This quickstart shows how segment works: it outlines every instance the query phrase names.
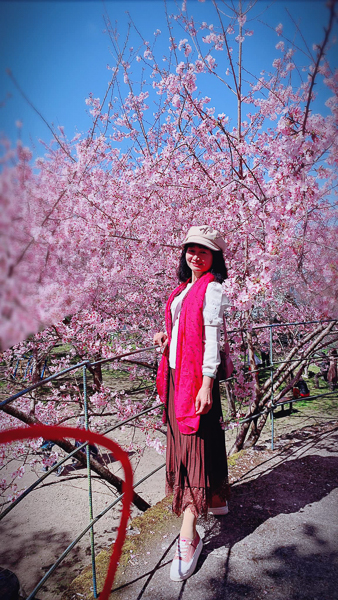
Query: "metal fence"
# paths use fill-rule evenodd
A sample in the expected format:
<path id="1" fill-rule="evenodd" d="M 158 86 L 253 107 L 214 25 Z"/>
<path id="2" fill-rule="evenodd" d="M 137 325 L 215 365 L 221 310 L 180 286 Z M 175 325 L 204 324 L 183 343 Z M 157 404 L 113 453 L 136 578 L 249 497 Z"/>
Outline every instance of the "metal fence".
<path id="1" fill-rule="evenodd" d="M 94 517 L 93 510 L 90 459 L 90 452 L 88 443 L 83 443 L 54 465 L 30 486 L 10 505 L 0 514 L 0 521 L 9 513 L 52 473 L 60 467 L 81 449 L 86 449 L 89 508 L 89 523 L 69 545 L 50 568 L 28 596 L 27 600 L 32 600 L 41 588 L 60 564 L 87 532 L 90 533 L 92 572 L 94 598 L 98 598 L 96 576 L 95 553 L 95 543 L 94 525 L 115 506 L 121 501 L 123 494 L 120 495 L 101 512 Z M 89 368 L 119 360 L 141 353 L 153 351 L 158 347 L 154 346 L 148 347 L 121 354 L 114 357 L 93 362 L 83 361 L 50 376 L 16 393 L 0 403 L 0 409 L 15 400 L 50 382 L 60 378 L 66 374 L 82 368 L 85 429 L 89 429 L 88 405 L 87 372 Z M 238 420 L 235 425 L 239 426 L 247 421 L 251 421 L 259 416 L 270 413 L 271 419 L 271 448 L 274 449 L 274 413 L 277 408 L 286 404 L 296 403 L 305 399 L 298 398 L 287 399 L 277 404 L 274 403 L 274 372 L 277 365 L 287 361 L 274 361 L 273 344 L 273 332 L 276 328 L 332 322 L 332 320 L 322 321 L 301 322 L 293 323 L 275 323 L 253 327 L 250 331 L 269 329 L 269 340 L 270 374 L 271 384 L 269 405 L 260 412 Z M 157 404 L 105 429 L 103 436 L 118 428 L 162 407 L 162 404 Z M 134 489 L 165 466 L 164 463 L 158 467 L 134 484 Z M 334 391 L 318 394 L 307 398 L 307 400 L 338 394 Z M 242 328 L 228 331 L 228 337 L 235 333 L 249 331 Z M 338 334 L 337 330 L 330 330 L 330 334 Z M 299 362 L 299 358 L 294 360 Z"/>
<path id="2" fill-rule="evenodd" d="M 326 323 L 336 325 L 338 321 L 334 319 L 327 319 L 325 320 L 319 320 L 283 323 L 279 322 L 245 328 L 241 327 L 227 332 L 228 339 L 231 340 L 231 335 L 238 333 L 257 332 L 268 330 L 269 342 L 269 364 L 268 369 L 270 372 L 270 399 L 265 409 L 245 418 L 239 419 L 236 423 L 237 427 L 248 421 L 252 421 L 263 415 L 269 414 L 271 419 L 271 449 L 274 450 L 274 437 L 275 433 L 274 429 L 275 411 L 284 405 L 289 404 L 291 414 L 292 405 L 298 402 L 304 402 L 304 397 L 289 397 L 284 400 L 279 400 L 278 403 L 273 402 L 275 397 L 274 380 L 275 372 L 279 365 L 286 364 L 299 363 L 303 360 L 314 362 L 322 358 L 314 352 L 304 359 L 302 356 L 294 359 L 286 360 L 283 359 L 279 360 L 274 360 L 273 341 L 273 333 L 278 329 L 300 326 L 319 325 Z M 326 337 L 333 336 L 326 344 L 327 346 L 338 341 L 338 329 L 332 329 L 325 334 Z M 331 391 L 325 393 L 308 396 L 305 400 L 310 401 L 318 398 L 322 398 L 330 396 L 337 395 L 337 391 Z M 250 370 L 251 377 L 255 373 L 259 373 L 260 369 Z"/>
<path id="3" fill-rule="evenodd" d="M 92 492 L 90 458 L 89 443 L 83 443 L 77 447 L 54 465 L 30 486 L 12 503 L 0 514 L 0 521 L 8 514 L 21 502 L 52 473 L 56 471 L 77 453 L 82 449 L 86 449 L 89 508 L 89 523 L 70 544 L 50 568 L 28 596 L 27 600 L 33 600 L 37 593 L 65 558 L 89 530 L 90 536 L 92 571 L 94 598 L 98 598 L 96 578 L 95 552 L 94 539 L 94 525 L 115 506 L 121 501 L 123 494 L 121 494 L 100 513 L 94 517 L 93 512 Z M 88 407 L 87 370 L 92 367 L 101 364 L 119 360 L 137 354 L 155 350 L 157 346 L 153 346 L 117 355 L 111 358 L 93 362 L 87 361 L 83 361 L 50 376 L 24 389 L 8 398 L 0 403 L 0 409 L 8 404 L 21 397 L 26 395 L 50 382 L 60 378 L 66 374 L 75 370 L 82 369 L 83 382 L 83 393 L 85 424 L 85 430 L 89 429 Z M 161 402 L 136 414 L 104 430 L 103 436 L 114 430 L 119 428 L 124 425 L 133 421 L 146 414 L 154 411 L 162 406 Z M 134 489 L 165 466 L 165 462 L 134 484 Z"/>

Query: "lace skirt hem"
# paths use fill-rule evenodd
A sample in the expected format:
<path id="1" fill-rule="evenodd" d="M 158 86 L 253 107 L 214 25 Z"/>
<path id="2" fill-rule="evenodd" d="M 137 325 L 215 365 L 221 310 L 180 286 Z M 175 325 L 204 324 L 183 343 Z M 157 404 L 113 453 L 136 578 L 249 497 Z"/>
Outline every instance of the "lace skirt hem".
<path id="1" fill-rule="evenodd" d="M 218 382 L 214 381 L 213 392 L 213 404 L 211 410 L 205 415 L 201 415 L 199 431 L 192 435 L 184 435 L 179 431 L 174 408 L 174 370 L 170 369 L 169 394 L 167 408 L 167 442 L 166 465 L 166 494 L 173 494 L 173 511 L 180 516 L 188 506 L 195 515 L 206 515 L 209 507 L 214 496 L 219 496 L 220 500 L 225 502 L 229 497 L 228 473 L 224 431 L 221 426 L 220 420 L 222 416 Z"/>

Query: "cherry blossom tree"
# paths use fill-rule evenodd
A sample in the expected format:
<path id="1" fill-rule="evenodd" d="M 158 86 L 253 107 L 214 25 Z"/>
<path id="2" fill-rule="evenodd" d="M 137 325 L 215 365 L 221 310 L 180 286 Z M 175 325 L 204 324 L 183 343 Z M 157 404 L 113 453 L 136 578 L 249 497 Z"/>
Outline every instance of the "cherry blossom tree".
<path id="1" fill-rule="evenodd" d="M 95 360 L 114 356 L 127 348 L 148 346 L 154 332 L 163 326 L 164 304 L 170 290 L 176 285 L 176 269 L 183 232 L 192 224 L 207 223 L 219 229 L 227 240 L 226 258 L 230 277 L 223 285 L 231 303 L 227 327 L 238 332 L 231 336 L 236 373 L 232 391 L 237 399 L 248 400 L 246 416 L 258 414 L 270 402 L 269 381 L 262 385 L 255 374 L 253 326 L 277 319 L 282 322 L 337 318 L 337 163 L 338 75 L 326 60 L 336 19 L 336 2 L 329 2 L 324 35 L 311 50 L 298 32 L 302 47 L 287 40 L 281 24 L 274 24 L 276 43 L 270 71 L 248 72 L 245 66 L 245 47 L 254 32 L 247 26 L 256 4 L 240 2 L 225 14 L 223 2 L 209 2 L 208 21 L 198 22 L 190 14 L 188 1 L 177 14 L 167 16 L 170 49 L 167 56 L 159 56 L 157 49 L 162 32 L 156 31 L 152 42 L 145 40 L 131 20 L 128 37 L 123 43 L 107 18 L 105 22 L 115 62 L 109 66 L 111 80 L 103 98 L 90 94 L 86 101 L 93 122 L 90 130 L 69 140 L 61 127 L 43 156 L 32 163 L 30 151 L 19 144 L 14 150 L 5 143 L 1 177 L 3 281 L 1 296 L 1 341 L 10 377 L 16 359 L 31 351 L 39 367 L 57 344 L 67 344 L 69 353 L 51 367 L 56 371 L 76 358 Z M 330 323 L 305 331 L 296 345 L 303 355 L 296 365 L 298 378 L 309 355 L 335 338 Z M 100 373 L 95 373 L 91 410 L 103 419 L 116 399 L 101 382 Z M 10 421 L 2 421 L 5 428 L 17 418 L 43 420 L 44 407 L 27 399 L 13 404 Z M 233 451 L 256 442 L 267 418 L 263 417 L 242 426 Z M 51 391 L 53 424 L 75 415 L 55 400 L 61 391 Z M 252 376 L 243 372 L 243 331 L 244 327 Z M 285 363 L 276 374 L 279 386 L 291 375 Z M 224 107 L 219 113 L 204 89 L 217 89 L 215 103 Z M 131 408 L 132 400 L 127 398 L 121 405 L 121 414 Z M 81 398 L 74 385 L 67 393 Z M 323 93 L 316 99 L 315 89 L 319 84 Z M 258 342 L 266 340 L 263 329 Z"/>

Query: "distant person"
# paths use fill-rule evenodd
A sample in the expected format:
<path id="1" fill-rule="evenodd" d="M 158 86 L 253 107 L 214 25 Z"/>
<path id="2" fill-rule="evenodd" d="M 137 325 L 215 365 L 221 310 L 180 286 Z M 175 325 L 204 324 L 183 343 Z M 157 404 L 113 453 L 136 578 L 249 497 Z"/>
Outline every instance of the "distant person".
<path id="1" fill-rule="evenodd" d="M 319 378 L 322 377 L 326 382 L 327 380 L 327 376 L 329 368 L 329 359 L 325 352 L 320 352 L 319 354 L 322 358 L 321 363 L 320 361 L 319 367 L 320 371 L 315 374 L 315 386 L 318 390 L 319 386 Z"/>
<path id="2" fill-rule="evenodd" d="M 329 359 L 327 355 L 323 352 L 322 353 L 321 352 L 323 359 L 320 364 L 320 374 L 323 378 L 326 382 L 327 380 L 327 376 L 329 368 Z"/>
<path id="3" fill-rule="evenodd" d="M 43 442 L 41 446 L 40 445 L 40 449 L 44 455 L 47 459 L 50 457 L 52 449 L 53 448 L 55 444 L 53 441 L 47 440 L 43 440 Z M 41 471 L 46 472 L 54 467 L 59 461 L 57 458 L 50 466 L 44 465 L 42 466 Z M 59 476 L 63 473 L 64 467 L 64 465 L 61 465 L 54 471 L 55 475 Z"/>
<path id="4" fill-rule="evenodd" d="M 39 448 L 42 452 L 46 460 L 50 457 L 52 450 L 55 444 L 53 441 L 47 440 L 43 440 L 43 442 Z M 51 468 L 58 462 L 54 461 L 50 466 L 44 465 L 42 466 L 41 471 L 46 472 Z"/>
<path id="5" fill-rule="evenodd" d="M 301 378 L 300 378 L 296 384 L 295 382 L 294 388 L 298 389 L 299 391 L 299 395 L 302 397 L 308 397 L 310 396 L 310 392 L 308 387 L 305 381 Z"/>
<path id="6" fill-rule="evenodd" d="M 93 457 L 97 457 L 99 453 L 98 448 L 93 444 L 88 444 L 90 453 Z M 77 427 L 81 429 L 85 429 L 85 417 L 82 415 L 80 415 L 77 420 Z M 80 447 L 83 443 L 76 440 L 75 442 L 75 446 L 76 448 Z M 73 464 L 79 462 L 73 456 L 72 460 Z M 81 452 L 85 453 L 86 451 L 86 447 L 82 447 L 84 448 L 81 448 Z"/>
<path id="7" fill-rule="evenodd" d="M 267 342 L 263 342 L 260 349 L 261 358 L 262 364 L 262 368 L 266 368 L 267 367 L 270 365 L 270 348 L 268 343 Z"/>
<path id="8" fill-rule="evenodd" d="M 338 350 L 334 349 L 330 352 L 329 357 L 329 367 L 327 375 L 327 381 L 331 390 L 333 390 L 336 388 L 338 379 L 337 370 L 337 351 Z"/>

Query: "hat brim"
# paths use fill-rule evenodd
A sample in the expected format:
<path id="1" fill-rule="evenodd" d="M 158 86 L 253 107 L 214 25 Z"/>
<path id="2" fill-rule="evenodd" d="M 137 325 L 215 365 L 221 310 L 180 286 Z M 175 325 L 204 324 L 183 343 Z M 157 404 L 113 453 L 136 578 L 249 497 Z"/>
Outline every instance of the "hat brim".
<path id="1" fill-rule="evenodd" d="M 191 235 L 193 236 L 188 236 L 182 243 L 182 247 L 183 247 L 188 244 L 193 244 L 195 243 L 202 246 L 215 251 L 222 251 L 222 248 L 221 248 L 215 244 L 212 240 L 205 239 L 204 237 L 196 235 Z"/>

